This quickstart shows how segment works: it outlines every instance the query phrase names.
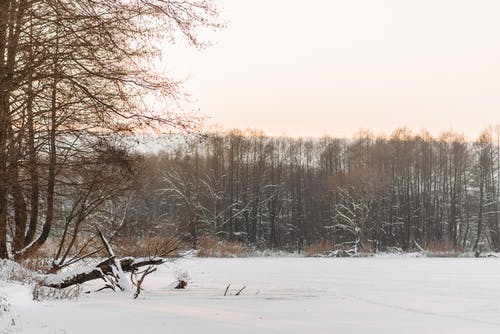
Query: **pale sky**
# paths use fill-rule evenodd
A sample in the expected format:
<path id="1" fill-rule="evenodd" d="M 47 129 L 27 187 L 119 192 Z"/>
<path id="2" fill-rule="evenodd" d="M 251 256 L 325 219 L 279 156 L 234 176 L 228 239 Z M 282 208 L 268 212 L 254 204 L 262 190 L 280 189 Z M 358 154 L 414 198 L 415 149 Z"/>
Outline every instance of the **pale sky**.
<path id="1" fill-rule="evenodd" d="M 424 128 L 436 134 L 451 129 L 475 138 L 481 128 L 500 122 L 500 1 L 496 0 L 244 0 L 216 0 L 221 10 L 221 18 L 227 22 L 227 29 L 208 35 L 214 45 L 203 51 L 189 49 L 182 43 L 166 49 L 166 61 L 172 74 L 187 79 L 185 87 L 194 100 L 188 109 L 200 109 L 201 113 L 210 117 L 206 124 L 217 124 L 225 128 L 258 128 L 271 135 L 313 136 L 318 137 L 322 135 L 349 136 L 362 127 L 376 132 L 389 132 L 403 125 L 417 131 Z"/>

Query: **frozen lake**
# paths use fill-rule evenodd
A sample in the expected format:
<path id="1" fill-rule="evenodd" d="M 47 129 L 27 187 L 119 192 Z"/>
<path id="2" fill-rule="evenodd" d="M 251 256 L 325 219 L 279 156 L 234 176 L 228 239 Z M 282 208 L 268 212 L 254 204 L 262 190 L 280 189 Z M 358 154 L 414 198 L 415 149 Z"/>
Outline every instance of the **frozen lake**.
<path id="1" fill-rule="evenodd" d="M 17 323 L 5 333 L 57 333 L 76 334 L 99 333 L 198 333 L 213 334 L 270 333 L 434 333 L 438 334 L 477 333 L 500 333 L 500 260 L 495 258 L 421 258 L 399 257 L 349 258 L 283 258 L 264 257 L 234 259 L 186 258 L 164 266 L 146 279 L 144 291 L 136 301 L 124 294 L 107 291 L 83 295 L 78 301 L 31 302 L 26 289 L 8 289 Z M 172 285 L 178 272 L 188 272 L 190 279 L 186 290 L 173 290 Z M 233 296 L 242 286 L 246 286 L 239 296 Z M 227 296 L 223 295 L 228 284 L 232 284 Z"/>

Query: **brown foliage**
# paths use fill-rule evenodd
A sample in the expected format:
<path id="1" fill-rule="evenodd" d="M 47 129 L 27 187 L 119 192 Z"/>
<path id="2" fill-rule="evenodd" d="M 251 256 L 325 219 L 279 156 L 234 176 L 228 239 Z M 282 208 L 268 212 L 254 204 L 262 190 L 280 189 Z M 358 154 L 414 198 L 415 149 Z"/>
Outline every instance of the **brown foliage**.
<path id="1" fill-rule="evenodd" d="M 449 241 L 430 241 L 425 244 L 423 248 L 427 256 L 436 257 L 454 257 L 458 256 L 464 252 L 463 246 L 457 245 L 454 248 L 453 242 Z"/>
<path id="2" fill-rule="evenodd" d="M 179 257 L 179 248 L 180 242 L 178 238 L 172 237 L 151 236 L 144 238 L 135 238 L 115 237 L 112 241 L 115 252 L 118 256 L 123 256 L 144 257 L 149 256 L 172 257 Z"/>
<path id="3" fill-rule="evenodd" d="M 199 244 L 199 249 L 198 256 L 203 257 L 242 257 L 251 255 L 254 250 L 240 243 L 219 239 L 213 236 L 205 236 L 200 239 Z"/>
<path id="4" fill-rule="evenodd" d="M 321 240 L 317 242 L 305 247 L 304 252 L 305 256 L 313 257 L 316 256 L 328 255 L 336 249 L 332 243 L 332 242 L 325 240 Z"/>

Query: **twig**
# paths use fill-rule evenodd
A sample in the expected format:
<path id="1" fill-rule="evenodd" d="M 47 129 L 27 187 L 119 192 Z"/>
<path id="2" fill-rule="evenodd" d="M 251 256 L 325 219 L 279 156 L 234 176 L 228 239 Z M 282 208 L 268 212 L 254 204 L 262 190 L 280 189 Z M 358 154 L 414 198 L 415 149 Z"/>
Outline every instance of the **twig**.
<path id="1" fill-rule="evenodd" d="M 144 280 L 146 276 L 156 271 L 158 269 L 152 266 L 154 265 L 150 265 L 146 270 L 142 272 L 142 276 L 137 280 L 136 288 L 137 287 L 136 291 L 134 294 L 134 299 L 136 299 L 139 295 L 142 289 L 141 287 Z"/>
<path id="2" fill-rule="evenodd" d="M 247 287 L 245 286 L 241 288 L 235 295 L 236 296 L 240 295 L 240 293 Z"/>
<path id="3" fill-rule="evenodd" d="M 227 286 L 224 294 L 225 297 L 227 295 L 228 289 L 229 289 L 231 284 L 227 284 L 229 285 Z"/>
<path id="4" fill-rule="evenodd" d="M 114 291 L 116 291 L 114 286 L 110 285 L 106 285 L 96 290 L 95 291 L 95 292 L 99 292 L 106 289 L 110 289 Z M 87 292 L 90 293 L 90 291 Z"/>

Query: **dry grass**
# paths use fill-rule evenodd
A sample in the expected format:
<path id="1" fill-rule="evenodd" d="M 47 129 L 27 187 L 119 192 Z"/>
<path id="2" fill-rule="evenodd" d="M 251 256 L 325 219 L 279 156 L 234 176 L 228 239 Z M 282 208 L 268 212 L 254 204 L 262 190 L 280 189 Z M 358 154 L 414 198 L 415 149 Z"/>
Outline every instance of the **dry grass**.
<path id="1" fill-rule="evenodd" d="M 426 256 L 433 257 L 456 257 L 462 254 L 464 250 L 462 246 L 458 245 L 454 247 L 452 242 L 448 241 L 433 241 L 427 243 L 423 246 L 424 252 Z"/>
<path id="2" fill-rule="evenodd" d="M 305 247 L 304 250 L 304 255 L 310 257 L 323 256 L 327 256 L 329 255 L 336 250 L 335 246 L 330 242 L 326 240 L 322 240 L 318 242 L 317 242 Z"/>
<path id="3" fill-rule="evenodd" d="M 52 258 L 50 257 L 37 256 L 39 255 L 23 260 L 20 262 L 22 266 L 34 272 L 42 273 L 46 273 L 49 272 L 52 266 Z"/>
<path id="4" fill-rule="evenodd" d="M 198 244 L 199 248 L 198 255 L 200 257 L 242 257 L 249 256 L 254 253 L 253 249 L 240 243 L 223 240 L 217 238 L 213 236 L 205 236 L 200 239 Z"/>
<path id="5" fill-rule="evenodd" d="M 54 257 L 56 248 L 59 245 L 51 240 L 49 240 L 40 248 L 29 258 L 20 261 L 20 264 L 24 267 L 34 272 L 43 273 L 47 273 L 50 269 L 52 265 L 52 260 Z"/>
<path id="6" fill-rule="evenodd" d="M 80 295 L 81 290 L 79 285 L 74 286 L 63 289 L 58 289 L 44 286 L 40 285 L 36 285 L 32 291 L 33 300 L 39 301 L 52 300 L 71 300 L 78 299 Z"/>

